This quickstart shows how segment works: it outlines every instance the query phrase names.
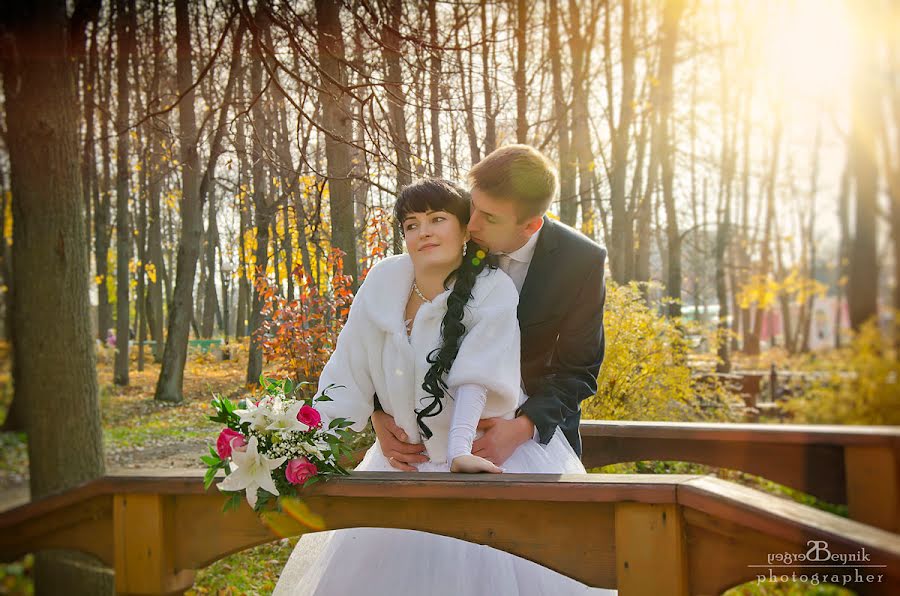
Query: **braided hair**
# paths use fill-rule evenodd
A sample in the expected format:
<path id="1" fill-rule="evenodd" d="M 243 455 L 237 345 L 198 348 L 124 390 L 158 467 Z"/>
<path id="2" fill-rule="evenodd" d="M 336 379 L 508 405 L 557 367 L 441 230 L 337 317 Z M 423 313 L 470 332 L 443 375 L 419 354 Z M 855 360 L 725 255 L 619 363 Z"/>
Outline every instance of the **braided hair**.
<path id="1" fill-rule="evenodd" d="M 422 387 L 428 394 L 424 407 L 416 410 L 417 423 L 425 438 L 430 438 L 433 434 L 423 419 L 439 415 L 443 409 L 443 400 L 447 392 L 446 377 L 456 358 L 466 329 L 462 321 L 466 304 L 470 300 L 477 277 L 486 267 L 497 268 L 496 258 L 488 255 L 487 250 L 470 240 L 466 245 L 465 255 L 459 268 L 450 273 L 444 283 L 445 289 L 455 280 L 454 287 L 447 300 L 447 310 L 441 324 L 442 344 L 428 355 L 427 360 L 431 365 L 425 375 Z M 453 214 L 464 227 L 469 221 L 471 200 L 468 193 L 448 180 L 431 178 L 418 181 L 402 189 L 394 209 L 395 220 L 400 224 L 411 213 L 441 210 Z"/>
<path id="2" fill-rule="evenodd" d="M 491 256 L 475 242 L 469 241 L 466 246 L 466 254 L 460 267 L 450 274 L 445 282 L 445 288 L 455 278 L 455 285 L 447 300 L 447 310 L 442 320 L 441 329 L 442 342 L 440 347 L 432 351 L 426 359 L 431 365 L 425 375 L 422 386 L 432 399 L 420 410 L 416 410 L 417 424 L 427 440 L 433 433 L 424 422 L 424 418 L 436 416 L 443 410 L 443 398 L 447 391 L 446 377 L 459 351 L 461 340 L 467 329 L 462 322 L 465 307 L 472 296 L 472 290 L 479 274 L 487 267 L 497 268 L 496 258 Z"/>

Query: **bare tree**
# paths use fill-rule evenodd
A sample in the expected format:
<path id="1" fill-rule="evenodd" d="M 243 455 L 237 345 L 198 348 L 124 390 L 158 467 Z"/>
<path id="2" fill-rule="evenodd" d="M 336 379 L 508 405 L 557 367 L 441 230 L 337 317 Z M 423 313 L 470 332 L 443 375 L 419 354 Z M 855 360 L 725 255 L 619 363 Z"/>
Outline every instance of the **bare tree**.
<path id="1" fill-rule="evenodd" d="M 177 86 L 181 99 L 178 105 L 179 119 L 179 147 L 181 167 L 181 233 L 178 244 L 176 280 L 169 316 L 165 351 L 154 398 L 160 401 L 183 402 L 183 377 L 187 354 L 189 331 L 193 313 L 193 289 L 202 232 L 202 205 L 199 190 L 199 161 L 197 145 L 197 131 L 194 102 L 190 14 L 187 0 L 175 0 L 176 24 Z"/>
<path id="2" fill-rule="evenodd" d="M 93 336 L 89 315 L 89 274 L 86 227 L 78 147 L 78 106 L 73 57 L 69 53 L 70 26 L 64 1 L 7 3 L 0 18 L 0 24 L 6 32 L 0 54 L 5 104 L 13 202 L 13 274 L 15 278 L 14 379 L 16 398 L 24 404 L 28 443 L 31 497 L 36 499 L 104 475 L 104 464 Z M 112 594 L 112 575 L 66 553 L 42 553 L 36 557 L 35 589 L 38 594 Z M 47 387 L 65 387 L 61 392 L 47 391 Z"/>

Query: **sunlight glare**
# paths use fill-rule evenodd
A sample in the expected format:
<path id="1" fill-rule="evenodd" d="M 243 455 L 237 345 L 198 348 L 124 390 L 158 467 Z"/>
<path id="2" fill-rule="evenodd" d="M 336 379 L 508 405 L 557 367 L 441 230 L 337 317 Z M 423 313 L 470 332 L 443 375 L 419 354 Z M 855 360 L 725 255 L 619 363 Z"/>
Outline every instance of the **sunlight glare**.
<path id="1" fill-rule="evenodd" d="M 766 41 L 764 51 L 773 82 L 791 99 L 806 99 L 828 103 L 839 102 L 851 84 L 853 54 L 850 22 L 845 3 L 838 0 L 795 0 L 791 2 L 777 2 L 763 26 L 768 32 L 764 37 Z"/>

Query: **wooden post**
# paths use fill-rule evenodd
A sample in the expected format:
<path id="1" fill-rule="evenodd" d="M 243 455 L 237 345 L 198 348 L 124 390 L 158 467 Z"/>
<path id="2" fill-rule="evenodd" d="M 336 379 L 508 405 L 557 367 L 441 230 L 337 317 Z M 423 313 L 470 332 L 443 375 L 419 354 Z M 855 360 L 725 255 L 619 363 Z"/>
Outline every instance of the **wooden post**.
<path id="1" fill-rule="evenodd" d="M 616 575 L 618 592 L 623 596 L 651 594 L 665 594 L 675 596 L 687 596 L 689 581 L 683 518 L 681 506 L 674 504 L 656 504 L 626 502 L 615 504 Z"/>
<path id="2" fill-rule="evenodd" d="M 776 370 L 774 362 L 770 366 L 770 384 L 769 388 L 770 394 L 770 403 L 776 403 L 777 399 L 777 383 L 778 383 Z"/>
<path id="3" fill-rule="evenodd" d="M 844 454 L 847 500 L 850 518 L 895 533 L 900 532 L 900 463 L 895 449 L 889 446 L 850 446 L 845 447 Z"/>
<path id="4" fill-rule="evenodd" d="M 154 494 L 116 494 L 113 503 L 113 521 L 116 593 L 134 595 L 165 594 L 181 594 L 193 585 L 194 570 L 176 570 L 173 563 L 175 542 L 177 538 L 174 520 L 174 496 Z"/>

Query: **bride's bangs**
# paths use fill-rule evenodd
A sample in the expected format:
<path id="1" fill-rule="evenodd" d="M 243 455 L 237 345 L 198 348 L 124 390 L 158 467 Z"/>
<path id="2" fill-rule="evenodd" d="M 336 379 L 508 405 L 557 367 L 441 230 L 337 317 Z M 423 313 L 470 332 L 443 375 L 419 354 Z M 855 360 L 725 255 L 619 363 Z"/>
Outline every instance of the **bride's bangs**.
<path id="1" fill-rule="evenodd" d="M 470 199 L 468 193 L 448 180 L 433 178 L 417 181 L 403 188 L 400 192 L 394 208 L 394 217 L 402 229 L 402 223 L 407 216 L 412 213 L 425 213 L 429 211 L 445 211 L 455 216 L 463 226 L 467 225 L 470 215 Z"/>

